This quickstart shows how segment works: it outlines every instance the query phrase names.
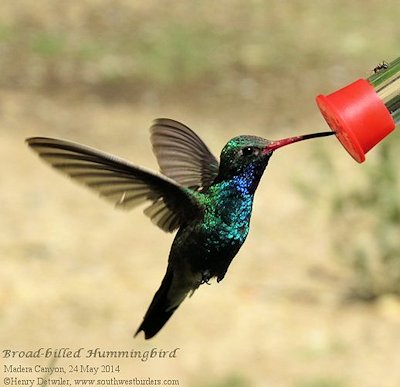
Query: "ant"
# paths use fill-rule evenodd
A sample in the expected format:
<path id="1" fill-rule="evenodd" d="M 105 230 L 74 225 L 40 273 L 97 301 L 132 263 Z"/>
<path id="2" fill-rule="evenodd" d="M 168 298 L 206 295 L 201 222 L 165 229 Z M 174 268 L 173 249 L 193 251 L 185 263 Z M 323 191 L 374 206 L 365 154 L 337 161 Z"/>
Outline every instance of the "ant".
<path id="1" fill-rule="evenodd" d="M 384 62 L 378 64 L 373 70 L 373 71 L 375 74 L 381 71 L 381 70 L 385 70 L 388 69 L 389 65 L 386 61 L 382 61 Z"/>

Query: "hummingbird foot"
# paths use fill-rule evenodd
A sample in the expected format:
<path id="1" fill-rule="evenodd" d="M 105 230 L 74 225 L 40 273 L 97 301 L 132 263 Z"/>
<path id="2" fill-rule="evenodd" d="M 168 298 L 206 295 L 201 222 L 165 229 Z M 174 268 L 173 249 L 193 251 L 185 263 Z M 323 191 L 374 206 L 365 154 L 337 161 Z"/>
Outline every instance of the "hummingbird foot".
<path id="1" fill-rule="evenodd" d="M 223 279 L 225 275 L 225 272 L 223 275 L 217 276 L 217 283 L 221 282 Z"/>
<path id="2" fill-rule="evenodd" d="M 204 284 L 211 285 L 211 283 L 209 282 L 212 277 L 210 271 L 208 270 L 206 270 L 202 272 L 202 278 L 200 283 L 201 285 Z"/>

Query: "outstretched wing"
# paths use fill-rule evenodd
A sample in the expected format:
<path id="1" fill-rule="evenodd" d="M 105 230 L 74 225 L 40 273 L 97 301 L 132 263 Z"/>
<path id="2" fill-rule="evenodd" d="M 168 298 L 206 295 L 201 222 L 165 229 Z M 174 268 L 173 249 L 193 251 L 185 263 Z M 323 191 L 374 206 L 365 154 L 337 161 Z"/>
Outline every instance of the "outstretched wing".
<path id="1" fill-rule="evenodd" d="M 185 187 L 200 188 L 207 187 L 211 185 L 218 173 L 219 163 L 202 140 L 189 128 L 181 123 L 170 119 L 162 118 L 154 121 L 151 129 L 151 141 L 153 146 L 153 150 L 157 158 L 161 173 L 173 179 Z"/>
<path id="2" fill-rule="evenodd" d="M 145 209 L 145 214 L 164 231 L 171 232 L 180 226 L 184 221 L 197 213 L 197 202 L 190 191 L 180 186 L 174 181 L 111 155 L 92 148 L 64 140 L 40 137 L 26 139 L 29 146 L 43 159 L 53 167 L 81 183 L 96 191 L 103 197 L 114 204 L 118 208 L 131 209 L 147 201 L 151 202 L 150 206 Z"/>

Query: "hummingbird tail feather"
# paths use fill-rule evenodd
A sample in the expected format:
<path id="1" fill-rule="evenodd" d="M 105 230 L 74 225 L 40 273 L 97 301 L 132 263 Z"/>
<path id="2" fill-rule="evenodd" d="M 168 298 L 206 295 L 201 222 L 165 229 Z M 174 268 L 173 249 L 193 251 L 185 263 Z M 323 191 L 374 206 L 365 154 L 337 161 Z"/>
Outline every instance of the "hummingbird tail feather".
<path id="1" fill-rule="evenodd" d="M 168 269 L 159 288 L 155 294 L 151 303 L 144 317 L 143 321 L 136 332 L 135 337 L 142 331 L 145 333 L 145 339 L 149 339 L 156 335 L 166 323 L 179 306 L 186 296 L 187 292 L 184 294 L 180 293 L 177 298 L 175 294 L 170 294 L 173 280 L 173 271 Z"/>

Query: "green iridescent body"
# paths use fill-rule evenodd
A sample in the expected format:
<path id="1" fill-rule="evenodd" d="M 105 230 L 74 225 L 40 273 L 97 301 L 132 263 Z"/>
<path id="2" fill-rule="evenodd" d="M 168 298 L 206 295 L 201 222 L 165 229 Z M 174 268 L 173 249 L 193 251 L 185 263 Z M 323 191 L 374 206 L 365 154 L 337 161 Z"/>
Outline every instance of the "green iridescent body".
<path id="1" fill-rule="evenodd" d="M 187 263 L 192 274 L 198 278 L 198 285 L 209 280 L 213 277 L 217 277 L 218 282 L 222 280 L 232 260 L 239 250 L 248 235 L 254 195 L 259 179 L 259 174 L 254 174 L 251 168 L 240 175 L 212 185 L 203 192 L 192 192 L 202 209 L 200 215 L 181 227 L 176 236 L 170 252 L 170 260 L 174 260 L 175 266 L 177 261 L 182 260 Z"/>

